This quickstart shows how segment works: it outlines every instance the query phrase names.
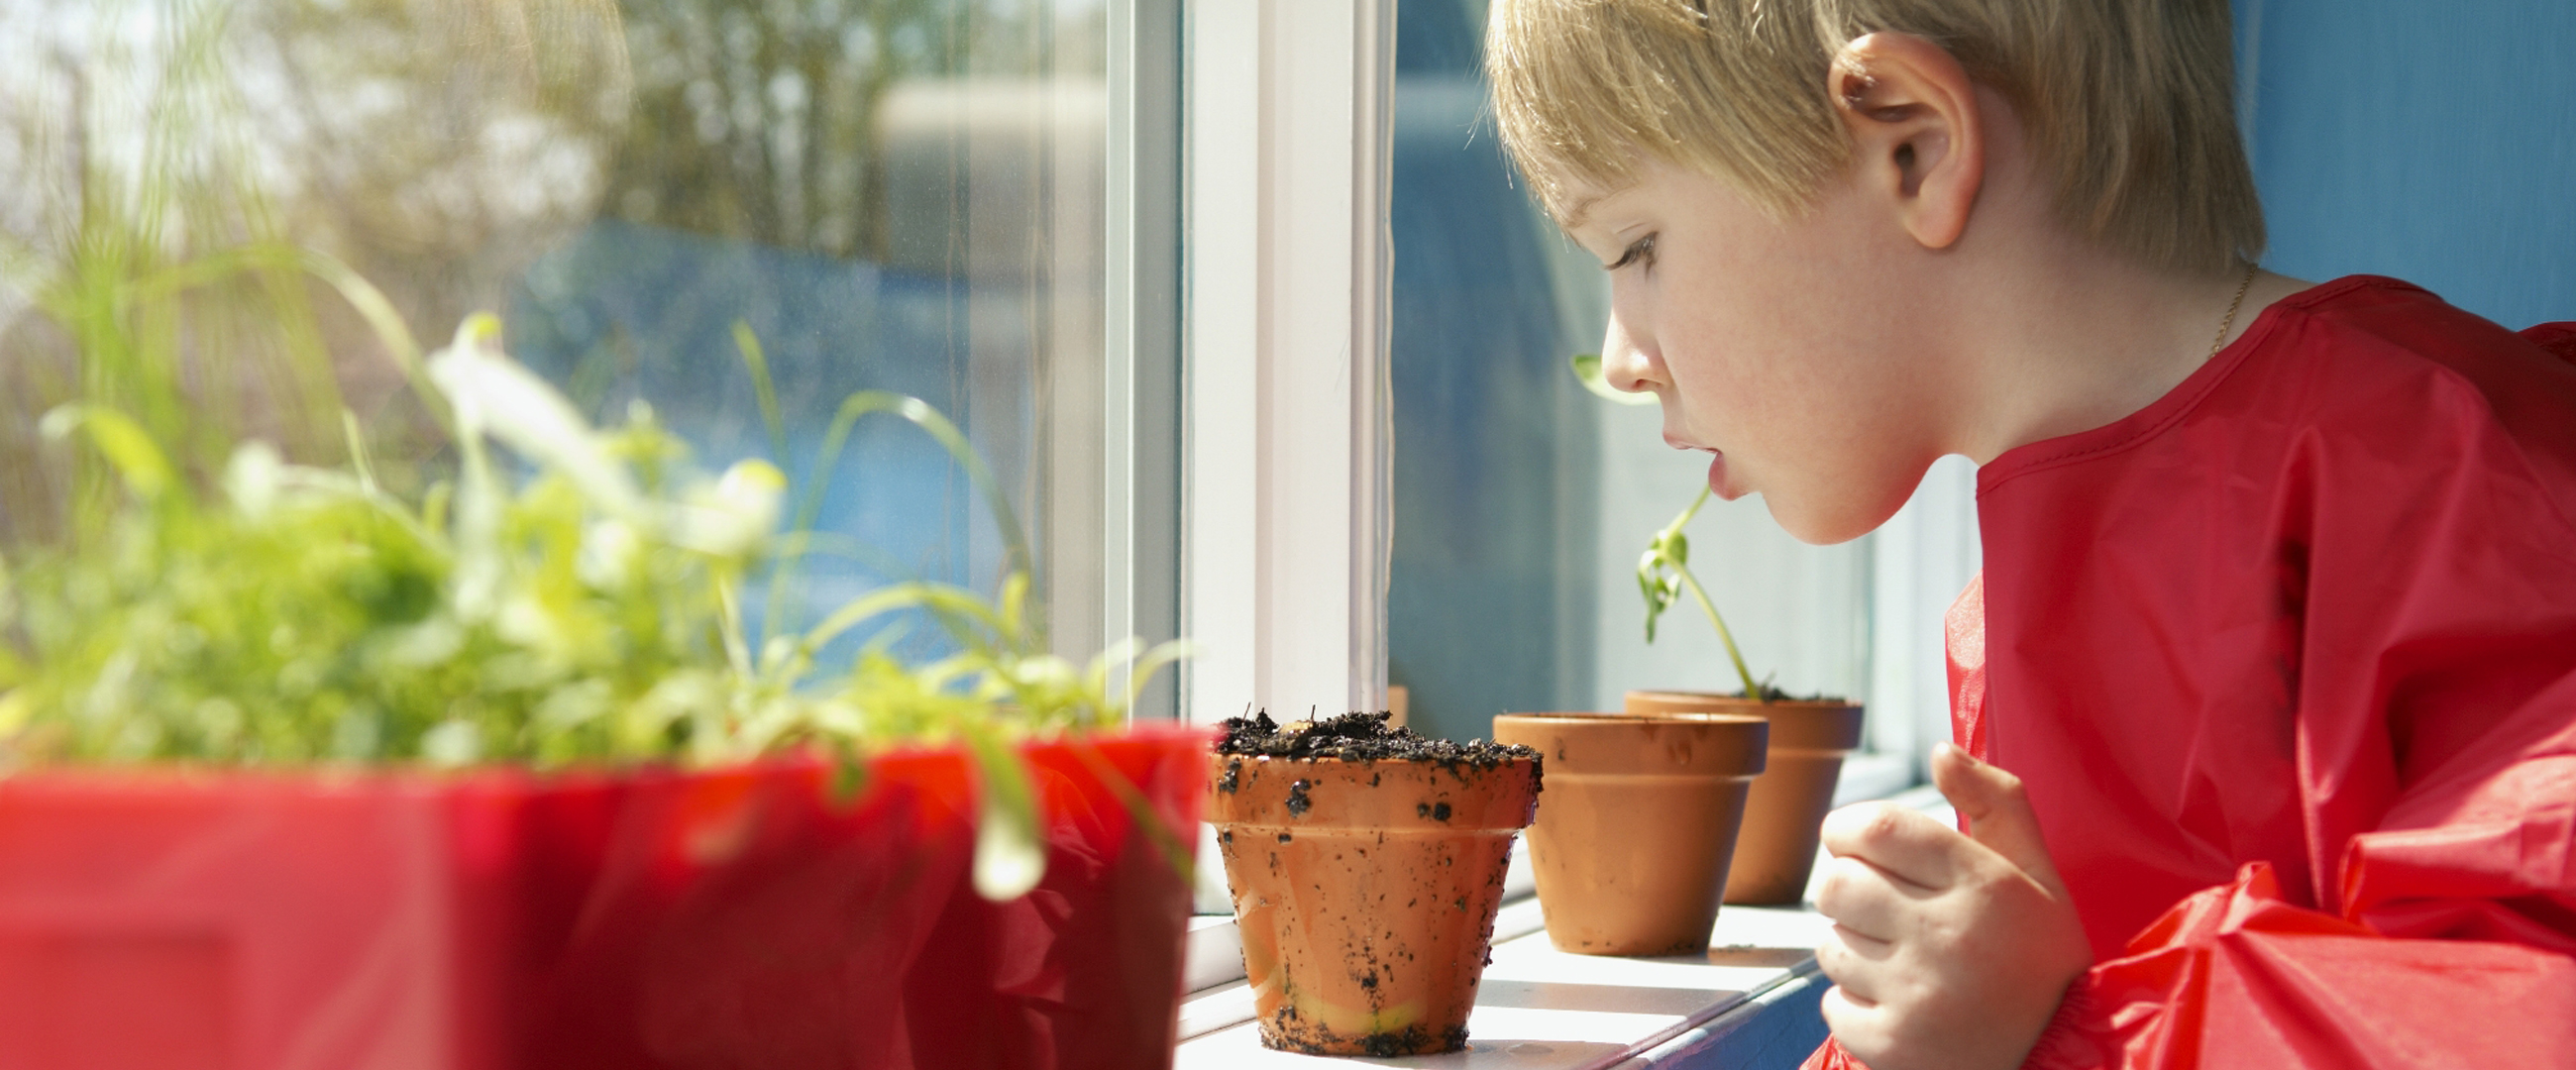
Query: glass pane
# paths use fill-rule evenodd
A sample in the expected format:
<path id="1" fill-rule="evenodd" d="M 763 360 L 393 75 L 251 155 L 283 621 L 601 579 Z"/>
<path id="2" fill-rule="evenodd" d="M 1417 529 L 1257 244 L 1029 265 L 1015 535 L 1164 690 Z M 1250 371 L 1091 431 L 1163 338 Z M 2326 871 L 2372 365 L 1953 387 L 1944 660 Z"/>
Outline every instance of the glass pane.
<path id="1" fill-rule="evenodd" d="M 1390 682 L 1406 686 L 1416 727 L 1453 738 L 1489 735 L 1494 713 L 1618 708 L 1627 688 L 1739 690 L 1715 631 L 1693 605 L 1675 606 L 1648 646 L 1634 569 L 1651 536 L 1689 504 L 1705 477 L 1704 461 L 1662 445 L 1657 408 L 1612 405 L 1583 391 L 1566 368 L 1571 353 L 1598 351 L 1607 314 L 1606 275 L 1534 209 L 1512 175 L 1486 113 L 1480 54 L 1484 0 L 1419 0 L 1400 8 L 1393 206 L 1396 530 L 1390 602 Z M 1689 527 L 1692 566 L 1732 625 L 1756 676 L 1799 694 L 1861 695 L 1868 684 L 1870 550 L 1865 542 L 1810 548 L 1784 534 L 1756 498 L 1710 504 Z"/>
<path id="2" fill-rule="evenodd" d="M 37 414 L 80 396 L 136 409 L 172 440 L 251 434 L 280 440 L 293 458 L 338 464 L 344 404 L 393 466 L 441 449 L 417 397 L 349 304 L 290 269 L 236 275 L 119 320 L 135 342 L 127 365 L 100 357 L 95 312 L 178 266 L 269 242 L 321 250 L 372 280 L 430 346 L 476 309 L 502 314 L 508 347 L 605 424 L 646 402 L 711 471 L 743 456 L 774 456 L 792 477 L 791 503 L 811 491 L 831 548 L 784 605 L 830 605 L 893 577 L 923 577 L 990 588 L 1002 560 L 997 528 L 936 444 L 894 419 L 862 421 L 825 475 L 825 438 L 844 397 L 867 388 L 917 395 L 954 417 L 985 456 L 1038 543 L 1044 591 L 1075 632 L 1097 619 L 1103 228 L 1105 12 L 1098 0 L 245 0 L 38 0 L 0 15 L 0 534 L 4 538 L 57 537 L 73 469 L 34 435 Z M 775 395 L 764 399 L 744 342 L 755 339 Z M 1065 647 L 1097 649 L 1099 636 L 1058 632 Z"/>
<path id="3" fill-rule="evenodd" d="M 1597 406 L 1564 372 L 1564 357 L 1596 331 L 1597 281 L 1560 270 L 1558 241 L 1514 182 L 1484 110 L 1480 57 L 1482 3 L 1430 0 L 1399 7 L 1392 205 L 1394 264 L 1391 339 L 1395 417 L 1395 534 L 1389 600 L 1389 682 L 1406 687 L 1415 728 L 1459 739 L 1490 735 L 1490 716 L 1507 711 L 1581 707 L 1588 703 L 1594 657 L 1592 613 L 1600 591 L 1589 567 L 1597 537 Z"/>

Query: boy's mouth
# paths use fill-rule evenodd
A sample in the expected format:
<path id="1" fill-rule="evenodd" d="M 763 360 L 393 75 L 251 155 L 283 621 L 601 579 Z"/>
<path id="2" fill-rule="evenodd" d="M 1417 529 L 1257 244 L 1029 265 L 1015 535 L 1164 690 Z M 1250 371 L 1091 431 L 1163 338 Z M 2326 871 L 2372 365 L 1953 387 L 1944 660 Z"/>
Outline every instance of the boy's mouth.
<path id="1" fill-rule="evenodd" d="M 1677 449 L 1705 452 L 1712 456 L 1706 480 L 1713 493 L 1722 500 L 1733 501 L 1743 496 L 1745 490 L 1730 486 L 1726 479 L 1727 471 L 1725 454 L 1717 448 L 1695 444 L 1667 433 L 1663 437 L 1667 444 Z"/>

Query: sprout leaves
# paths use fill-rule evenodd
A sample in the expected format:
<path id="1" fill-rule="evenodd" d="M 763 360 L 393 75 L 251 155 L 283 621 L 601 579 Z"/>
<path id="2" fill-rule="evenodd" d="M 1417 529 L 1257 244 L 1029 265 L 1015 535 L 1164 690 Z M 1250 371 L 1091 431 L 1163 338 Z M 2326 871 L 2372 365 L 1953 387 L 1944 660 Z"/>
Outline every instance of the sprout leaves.
<path id="1" fill-rule="evenodd" d="M 1658 399 L 1652 393 L 1637 393 L 1620 390 L 1608 384 L 1604 372 L 1602 355 L 1594 353 L 1582 353 L 1571 356 L 1570 365 L 1576 379 L 1590 392 L 1607 400 L 1624 405 L 1639 406 L 1656 404 Z"/>

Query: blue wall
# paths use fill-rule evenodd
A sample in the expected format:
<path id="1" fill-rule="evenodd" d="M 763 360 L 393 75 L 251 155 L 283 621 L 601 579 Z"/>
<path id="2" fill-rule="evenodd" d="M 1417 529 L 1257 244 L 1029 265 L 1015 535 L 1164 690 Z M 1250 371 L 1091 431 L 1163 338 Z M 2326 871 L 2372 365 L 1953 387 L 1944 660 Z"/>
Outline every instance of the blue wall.
<path id="1" fill-rule="evenodd" d="M 2392 275 L 2424 285 L 2455 304 L 2516 329 L 2541 321 L 2576 319 L 2576 4 L 2566 0 L 2236 0 L 2241 114 L 2272 237 L 2266 267 L 2315 281 L 2361 272 Z"/>

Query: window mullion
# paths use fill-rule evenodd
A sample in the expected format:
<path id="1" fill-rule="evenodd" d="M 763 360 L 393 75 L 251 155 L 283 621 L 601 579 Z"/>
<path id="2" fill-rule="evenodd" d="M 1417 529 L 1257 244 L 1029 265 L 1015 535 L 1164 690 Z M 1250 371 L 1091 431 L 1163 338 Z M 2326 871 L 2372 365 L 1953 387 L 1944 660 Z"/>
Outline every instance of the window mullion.
<path id="1" fill-rule="evenodd" d="M 1101 634 L 1109 639 L 1133 635 L 1159 641 L 1179 634 L 1181 217 L 1181 0 L 1110 0 L 1107 6 L 1106 243 L 1104 354 L 1101 426 Z M 1177 717 L 1175 676 L 1166 674 L 1151 682 L 1136 704 L 1135 716 L 1154 720 Z"/>
<path id="2" fill-rule="evenodd" d="M 1385 605 L 1390 483 L 1386 336 L 1388 277 L 1387 207 L 1394 6 L 1391 0 L 1216 0 L 1189 4 L 1187 325 L 1184 600 L 1188 631 L 1201 650 L 1189 667 L 1187 708 L 1193 720 L 1210 721 L 1256 706 L 1295 716 L 1381 706 L 1385 681 Z"/>

